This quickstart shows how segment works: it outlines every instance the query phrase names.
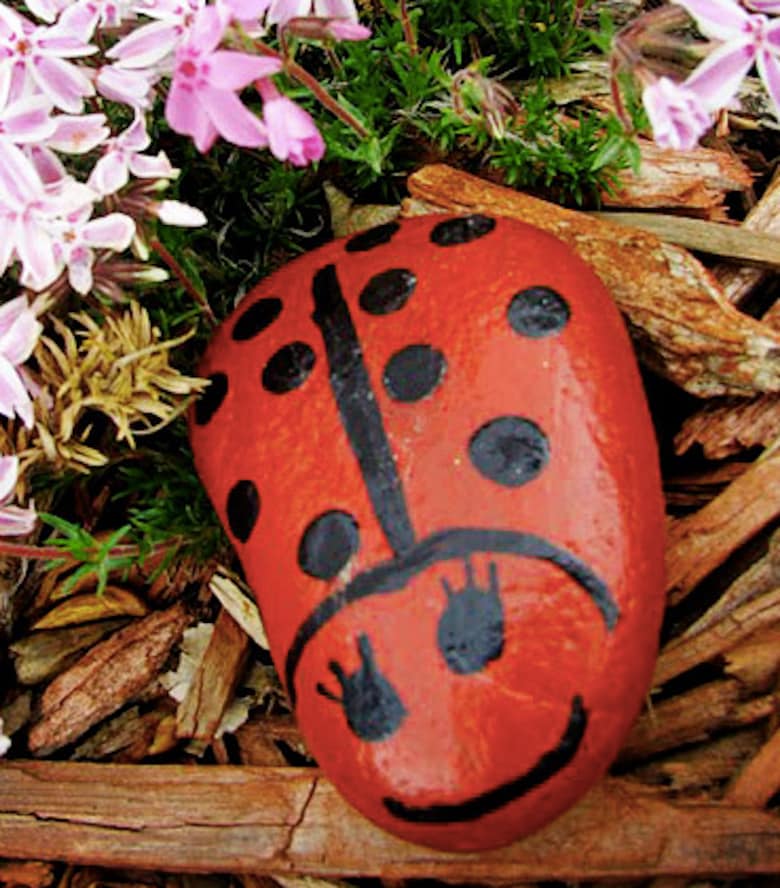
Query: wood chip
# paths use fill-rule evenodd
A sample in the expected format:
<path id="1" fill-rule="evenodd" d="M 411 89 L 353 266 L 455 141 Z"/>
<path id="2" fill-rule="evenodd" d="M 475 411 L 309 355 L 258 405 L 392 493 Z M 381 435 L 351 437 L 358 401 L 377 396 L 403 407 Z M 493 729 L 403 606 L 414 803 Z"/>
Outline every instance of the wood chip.
<path id="1" fill-rule="evenodd" d="M 120 630 L 104 641 L 96 645 L 74 665 L 52 682 L 43 694 L 40 707 L 41 717 L 29 733 L 29 748 L 35 755 L 46 755 L 76 739 L 92 726 L 128 702 L 156 676 L 188 622 L 189 617 L 183 605 L 177 604 L 166 610 L 153 613 Z"/>
<path id="2" fill-rule="evenodd" d="M 742 227 L 660 213 L 606 212 L 591 212 L 592 217 L 618 225 L 642 230 L 654 234 L 663 241 L 723 258 L 775 270 L 780 267 L 780 236 L 748 230 Z"/>
<path id="3" fill-rule="evenodd" d="M 34 623 L 31 628 L 35 630 L 52 629 L 125 616 L 145 616 L 149 610 L 147 606 L 138 596 L 126 589 L 109 585 L 100 595 L 94 592 L 71 596 L 54 607 Z"/>
<path id="4" fill-rule="evenodd" d="M 657 662 L 653 678 L 653 685 L 660 686 L 675 677 L 724 653 L 761 629 L 780 622 L 780 587 L 738 608 L 723 620 L 696 635 L 675 639 L 662 650 Z M 780 647 L 777 655 L 780 659 Z"/>
<path id="5" fill-rule="evenodd" d="M 82 651 L 96 643 L 102 638 L 126 624 L 128 620 L 122 619 L 102 621 L 91 625 L 54 630 L 35 632 L 12 644 L 9 649 L 13 655 L 16 674 L 20 683 L 27 685 L 34 685 L 47 680 L 60 672 L 73 662 Z"/>
<path id="6" fill-rule="evenodd" d="M 667 566 L 667 587 L 671 605 L 684 599 L 700 581 L 726 560 L 729 555 L 780 514 L 780 446 L 754 463 L 722 493 L 698 512 L 673 522 L 669 528 L 666 560 Z"/>
<path id="7" fill-rule="evenodd" d="M 748 725 L 767 717 L 775 711 L 775 700 L 772 694 L 744 701 L 742 685 L 735 678 L 702 685 L 690 691 L 660 702 L 638 719 L 620 753 L 619 760 L 624 762 L 638 760 L 691 743 L 704 741 L 725 728 Z"/>
<path id="8" fill-rule="evenodd" d="M 493 184 L 442 165 L 423 167 L 408 178 L 408 184 L 415 202 L 405 204 L 406 215 L 438 209 L 456 212 L 484 212 L 517 218 L 547 230 L 572 246 L 601 278 L 627 320 L 641 356 L 649 366 L 697 396 L 743 395 L 780 390 L 780 334 L 734 309 L 699 262 L 682 248 L 662 242 L 650 233 L 621 227 Z"/>
<path id="9" fill-rule="evenodd" d="M 244 668 L 249 648 L 249 638 L 227 611 L 222 609 L 217 619 L 204 655 L 197 667 L 188 691 L 178 708 L 177 717 L 177 736 L 181 738 L 191 738 L 208 743 L 212 740 L 235 690 Z"/>
<path id="10" fill-rule="evenodd" d="M 53 762 L 8 762 L 0 765 L 0 857 L 37 858 L 175 871 L 291 876 L 421 878 L 460 882 L 621 879 L 666 875 L 727 876 L 780 871 L 780 819 L 766 812 L 737 806 L 670 802 L 658 791 L 627 780 L 604 780 L 576 806 L 538 834 L 500 850 L 467 854 L 439 852 L 401 841 L 370 824 L 345 803 L 331 785 L 313 769 L 119 765 L 100 765 Z"/>
<path id="11" fill-rule="evenodd" d="M 763 807 L 767 804 L 774 794 L 780 790 L 780 731 L 775 731 L 771 737 L 741 771 L 725 793 L 726 800 L 736 805 Z"/>
<path id="12" fill-rule="evenodd" d="M 263 650 L 269 650 L 269 645 L 258 607 L 248 587 L 241 583 L 224 568 L 219 568 L 213 575 L 209 582 L 209 590 L 220 602 L 225 609 L 233 618 L 248 636 Z"/>
<path id="13" fill-rule="evenodd" d="M 6 861 L 0 863 L 0 885 L 10 888 L 47 888 L 54 880 L 54 873 L 52 864 L 43 862 L 25 861 Z"/>
<path id="14" fill-rule="evenodd" d="M 679 454 L 684 453 L 697 443 L 701 446 L 706 457 L 714 460 L 727 458 L 746 449 L 759 446 L 767 447 L 780 437 L 780 395 L 771 394 L 752 399 L 728 399 L 706 405 L 686 420 L 674 440 L 675 451 Z"/>
<path id="15" fill-rule="evenodd" d="M 309 755 L 293 717 L 276 716 L 250 719 L 236 731 L 236 739 L 239 745 L 241 760 L 245 765 L 266 766 L 286 765 L 287 761 L 279 745 L 285 745 L 303 758 Z"/>

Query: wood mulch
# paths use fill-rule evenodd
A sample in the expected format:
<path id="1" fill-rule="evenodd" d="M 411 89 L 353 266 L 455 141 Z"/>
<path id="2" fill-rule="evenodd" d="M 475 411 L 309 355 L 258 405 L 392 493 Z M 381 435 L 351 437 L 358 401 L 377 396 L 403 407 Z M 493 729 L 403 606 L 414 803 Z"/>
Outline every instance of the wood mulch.
<path id="1" fill-rule="evenodd" d="M 442 166 L 427 166 L 411 176 L 404 212 L 487 211 L 530 221 L 569 242 L 602 276 L 625 318 L 643 365 L 660 444 L 668 509 L 668 613 L 652 691 L 609 776 L 553 825 L 508 848 L 481 854 L 446 854 L 411 845 L 382 833 L 349 808 L 311 762 L 289 714 L 270 662 L 257 612 L 238 578 L 224 566 L 177 564 L 156 577 L 115 578 L 100 599 L 88 587 L 60 597 L 68 567 L 43 575 L 35 566 L 7 562 L 0 580 L 0 625 L 10 641 L 0 715 L 14 745 L 0 768 L 0 883 L 35 887 L 242 885 L 246 888 L 316 888 L 344 880 L 380 880 L 390 888 L 412 879 L 519 886 L 551 882 L 665 888 L 722 884 L 780 885 L 780 733 L 777 729 L 780 632 L 780 314 L 776 302 L 780 247 L 780 178 L 755 196 L 751 172 L 726 151 L 705 148 L 682 163 L 648 145 L 641 177 L 627 178 L 609 210 L 595 215 L 566 210 Z M 750 208 L 741 225 L 729 220 L 728 201 Z"/>

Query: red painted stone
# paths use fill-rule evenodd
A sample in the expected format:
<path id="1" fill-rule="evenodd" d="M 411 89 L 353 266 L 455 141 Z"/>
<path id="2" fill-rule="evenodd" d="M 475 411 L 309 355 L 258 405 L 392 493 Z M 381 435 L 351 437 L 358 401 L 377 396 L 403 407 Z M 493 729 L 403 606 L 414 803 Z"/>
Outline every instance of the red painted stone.
<path id="1" fill-rule="evenodd" d="M 323 247 L 287 265 L 255 289 L 218 331 L 201 367 L 213 383 L 194 411 L 191 430 L 196 464 L 258 597 L 274 656 L 312 753 L 327 775 L 354 806 L 385 829 L 416 842 L 455 851 L 499 846 L 539 828 L 571 805 L 605 772 L 635 718 L 650 680 L 663 604 L 663 511 L 653 431 L 631 347 L 617 310 L 596 275 L 559 240 L 516 221 L 436 216 L 395 223 Z"/>

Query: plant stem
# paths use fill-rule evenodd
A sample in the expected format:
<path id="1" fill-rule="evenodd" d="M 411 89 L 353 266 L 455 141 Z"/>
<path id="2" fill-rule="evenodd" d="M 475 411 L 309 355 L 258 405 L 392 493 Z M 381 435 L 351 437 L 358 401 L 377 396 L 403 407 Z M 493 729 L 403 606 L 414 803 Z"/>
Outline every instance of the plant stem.
<path id="1" fill-rule="evenodd" d="M 255 39 L 253 43 L 255 48 L 264 55 L 279 59 L 282 63 L 285 72 L 308 89 L 322 105 L 363 138 L 369 137 L 370 133 L 356 118 L 339 104 L 316 79 L 303 68 L 291 59 L 283 56 L 261 40 Z"/>
<path id="2" fill-rule="evenodd" d="M 406 0 L 400 0 L 400 16 L 405 39 L 410 49 L 412 55 L 416 55 L 418 51 L 417 44 L 412 24 L 409 15 Z"/>
<path id="3" fill-rule="evenodd" d="M 46 560 L 69 558 L 68 550 L 55 546 L 41 546 L 30 544 L 15 543 L 4 539 L 0 539 L 0 556 L 24 558 L 35 560 Z M 179 545 L 179 538 L 174 539 L 158 544 L 151 549 L 143 563 L 149 563 L 153 564 L 171 548 Z M 130 544 L 116 546 L 107 553 L 111 558 L 134 557 L 141 554 L 140 546 Z"/>
<path id="4" fill-rule="evenodd" d="M 163 260 L 185 289 L 193 298 L 202 309 L 204 313 L 213 324 L 217 324 L 217 320 L 209 303 L 197 289 L 184 270 L 174 257 L 158 239 L 155 238 L 150 241 L 149 245 Z"/>

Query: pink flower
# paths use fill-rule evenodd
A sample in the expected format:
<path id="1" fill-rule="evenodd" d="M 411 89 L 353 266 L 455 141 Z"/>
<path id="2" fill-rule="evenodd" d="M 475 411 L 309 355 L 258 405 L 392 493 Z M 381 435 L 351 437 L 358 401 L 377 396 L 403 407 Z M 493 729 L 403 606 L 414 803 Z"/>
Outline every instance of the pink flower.
<path id="1" fill-rule="evenodd" d="M 725 107 L 734 97 L 742 80 L 754 64 L 774 104 L 776 112 L 780 117 L 780 20 L 771 20 L 762 12 L 750 13 L 735 0 L 676 0 L 696 21 L 699 28 L 705 36 L 721 41 L 720 45 L 698 66 L 686 80 L 687 86 L 695 91 L 706 108 L 711 111 Z M 751 0 L 745 5 L 771 12 L 780 11 L 780 3 Z"/>
<path id="2" fill-rule="evenodd" d="M 56 121 L 51 116 L 51 103 L 45 96 L 37 95 L 21 99 L 10 104 L 0 111 L 0 137 L 18 145 L 40 142 L 52 136 L 56 129 Z"/>
<path id="3" fill-rule="evenodd" d="M 272 82 L 267 79 L 259 81 L 258 89 L 263 99 L 263 118 L 267 129 L 269 146 L 274 156 L 281 160 L 288 160 L 295 166 L 306 166 L 309 162 L 321 159 L 325 150 L 324 142 L 311 116 L 291 100 L 280 94 Z"/>
<path id="4" fill-rule="evenodd" d="M 90 219 L 92 208 L 88 207 L 70 214 L 64 219 L 51 223 L 49 228 L 54 240 L 55 257 L 67 267 L 69 281 L 73 289 L 81 295 L 89 294 L 93 284 L 92 268 L 95 261 L 94 248 L 102 248 L 120 252 L 129 246 L 135 233 L 135 224 L 130 217 L 121 213 L 113 213 L 94 219 Z"/>
<path id="5" fill-rule="evenodd" d="M 19 367 L 30 357 L 42 330 L 42 326 L 29 306 L 26 297 L 20 296 L 0 306 L 0 414 L 9 418 L 18 415 L 27 427 L 31 429 L 34 420 L 32 403 L 29 392 L 30 387 Z"/>
<path id="6" fill-rule="evenodd" d="M 179 172 L 172 167 L 164 152 L 160 151 L 156 157 L 140 153 L 150 146 L 151 140 L 147 133 L 144 118 L 137 114 L 133 123 L 116 137 L 108 141 L 103 155 L 96 164 L 88 180 L 88 185 L 102 196 L 116 193 L 128 183 L 131 172 L 136 178 L 161 179 L 174 178 Z"/>
<path id="7" fill-rule="evenodd" d="M 665 76 L 644 88 L 642 99 L 652 127 L 655 142 L 661 147 L 679 150 L 687 150 L 695 147 L 702 135 L 711 126 L 711 119 L 696 91 L 685 84 L 676 83 Z"/>
<path id="8" fill-rule="evenodd" d="M 19 461 L 17 456 L 1 456 L 0 461 L 0 535 L 8 536 L 28 534 L 34 529 L 37 518 L 34 505 L 25 509 L 14 505 L 8 505 L 14 496 L 14 490 L 18 479 Z M 0 755 L 4 754 L 10 746 L 10 741 L 2 735 L 2 721 L 0 721 Z"/>
<path id="9" fill-rule="evenodd" d="M 272 0 L 266 19 L 267 24 L 286 25 L 291 19 L 306 16 L 313 16 L 329 18 L 341 18 L 357 23 L 358 17 L 354 0 Z"/>
<path id="10" fill-rule="evenodd" d="M 261 58 L 246 53 L 217 50 L 227 23 L 216 7 L 204 7 L 198 14 L 186 39 L 177 49 L 173 79 L 165 106 L 165 117 L 174 131 L 192 136 L 198 149 L 206 153 L 218 136 L 242 147 L 259 147 L 268 143 L 264 126 L 241 102 L 235 93 L 253 81 L 278 71 L 281 64 L 277 59 Z"/>
<path id="11" fill-rule="evenodd" d="M 46 146 L 60 152 L 78 155 L 88 153 L 109 138 L 110 131 L 106 124 L 106 117 L 102 114 L 82 114 L 80 115 L 57 115 L 53 120 L 55 127 L 54 132 L 45 139 Z"/>
<path id="12" fill-rule="evenodd" d="M 94 95 L 94 89 L 88 77 L 77 67 L 63 59 L 88 55 L 96 51 L 96 47 L 85 44 L 80 39 L 57 26 L 37 26 L 14 11 L 5 4 L 0 4 L 0 106 L 39 90 L 49 98 L 52 104 L 64 111 L 75 113 L 81 112 L 84 97 Z"/>
<path id="13" fill-rule="evenodd" d="M 21 284 L 35 290 L 43 290 L 55 280 L 62 269 L 55 254 L 54 245 L 49 229 L 50 224 L 59 217 L 67 215 L 93 202 L 96 196 L 92 190 L 67 176 L 45 186 L 34 165 L 17 146 L 0 140 L 0 276 L 4 273 L 10 262 L 17 257 L 22 264 Z"/>
<path id="14" fill-rule="evenodd" d="M 133 5 L 132 0 L 78 0 L 67 5 L 59 19 L 60 26 L 65 30 L 86 41 L 91 39 L 95 30 L 99 25 L 105 28 L 118 28 L 124 19 L 135 17 L 131 9 Z"/>
<path id="15" fill-rule="evenodd" d="M 117 60 L 116 64 L 120 67 L 136 69 L 150 69 L 162 62 L 175 51 L 194 22 L 198 13 L 204 6 L 204 0 L 142 0 L 134 5 L 138 12 L 155 19 L 155 21 L 136 29 L 108 50 L 106 56 Z"/>
<path id="16" fill-rule="evenodd" d="M 96 88 L 101 95 L 110 100 L 125 104 L 138 110 L 146 109 L 151 105 L 152 87 L 158 76 L 156 72 L 123 69 L 114 64 L 100 67 L 95 81 Z"/>

